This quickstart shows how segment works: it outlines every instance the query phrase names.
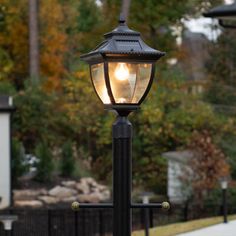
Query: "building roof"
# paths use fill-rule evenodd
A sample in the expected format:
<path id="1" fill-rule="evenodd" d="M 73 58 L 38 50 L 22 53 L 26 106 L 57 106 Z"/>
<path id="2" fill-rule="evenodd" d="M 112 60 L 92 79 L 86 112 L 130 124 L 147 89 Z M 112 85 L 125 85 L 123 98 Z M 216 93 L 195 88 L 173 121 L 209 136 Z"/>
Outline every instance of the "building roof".
<path id="1" fill-rule="evenodd" d="M 162 156 L 167 159 L 170 160 L 176 161 L 182 163 L 186 163 L 189 159 L 193 157 L 193 152 L 189 150 L 184 150 L 182 151 L 172 151 L 163 153 Z"/>
<path id="2" fill-rule="evenodd" d="M 15 109 L 13 107 L 12 97 L 5 95 L 0 95 L 0 112 L 9 112 Z"/>

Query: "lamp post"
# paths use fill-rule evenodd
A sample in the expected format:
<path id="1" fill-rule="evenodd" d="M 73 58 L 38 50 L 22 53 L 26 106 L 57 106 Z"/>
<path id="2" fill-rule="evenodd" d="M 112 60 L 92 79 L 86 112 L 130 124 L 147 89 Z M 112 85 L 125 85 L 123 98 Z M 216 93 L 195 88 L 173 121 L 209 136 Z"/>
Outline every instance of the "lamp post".
<path id="1" fill-rule="evenodd" d="M 227 217 L 227 196 L 228 180 L 226 178 L 222 178 L 220 181 L 220 183 L 222 191 L 222 198 L 223 214 L 223 219 L 224 223 L 227 223 L 228 222 Z"/>
<path id="2" fill-rule="evenodd" d="M 234 3 L 226 5 L 222 5 L 214 8 L 207 12 L 203 14 L 203 16 L 213 18 L 215 18 L 219 20 L 219 23 L 222 27 L 227 28 L 236 28 L 236 2 L 234 2 Z"/>
<path id="3" fill-rule="evenodd" d="M 147 95 L 151 87 L 154 75 L 155 66 L 155 62 L 166 54 L 147 46 L 141 38 L 140 33 L 129 29 L 122 14 L 119 20 L 119 25 L 112 32 L 105 34 L 105 40 L 94 50 L 80 57 L 90 65 L 90 71 L 92 83 L 99 98 L 104 105 L 105 109 L 112 110 L 117 113 L 117 118 L 113 125 L 113 213 L 113 236 L 131 236 L 131 208 L 153 207 L 166 207 L 166 204 L 145 204 L 142 206 L 139 204 L 132 204 L 131 197 L 131 189 L 132 179 L 131 175 L 132 137 L 132 126 L 128 119 L 128 115 L 133 111 L 137 110 Z"/>
<path id="4" fill-rule="evenodd" d="M 150 220 L 149 209 L 144 209 L 144 222 L 145 236 L 149 236 Z M 153 195 L 153 193 L 149 192 L 143 192 L 141 195 L 142 200 L 143 204 L 149 204 L 150 200 L 150 197 L 154 196 Z"/>
<path id="5" fill-rule="evenodd" d="M 18 216 L 14 215 L 0 215 L 0 221 L 3 225 L 3 226 L 5 233 L 6 236 L 10 236 L 12 231 L 13 225 L 14 222 L 18 220 Z"/>

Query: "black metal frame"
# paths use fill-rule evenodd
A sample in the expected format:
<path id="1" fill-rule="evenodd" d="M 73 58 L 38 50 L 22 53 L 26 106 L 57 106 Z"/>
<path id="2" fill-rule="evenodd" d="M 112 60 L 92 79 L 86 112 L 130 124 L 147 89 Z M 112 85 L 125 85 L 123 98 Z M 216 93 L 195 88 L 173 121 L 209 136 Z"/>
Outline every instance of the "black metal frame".
<path id="1" fill-rule="evenodd" d="M 132 217 L 131 210 L 135 208 L 160 208 L 169 209 L 169 206 L 166 202 L 165 204 L 161 203 L 142 204 L 138 203 L 132 203 L 131 195 L 132 187 L 132 175 L 131 177 L 132 169 L 131 165 L 132 161 L 132 125 L 128 119 L 128 114 L 133 110 L 121 110 L 117 109 L 118 116 L 116 120 L 113 125 L 113 130 L 112 134 L 113 138 L 113 203 L 89 204 L 79 204 L 79 208 L 108 208 L 113 209 L 113 236 L 130 236 L 132 231 L 131 219 Z"/>
<path id="2" fill-rule="evenodd" d="M 91 65 L 103 63 L 105 83 L 108 95 L 110 98 L 111 104 L 105 104 L 105 109 L 113 110 L 117 112 L 118 115 L 116 120 L 113 125 L 113 203 L 93 204 L 80 204 L 79 208 L 113 208 L 113 236 L 131 236 L 131 208 L 169 208 L 169 203 L 164 203 L 140 204 L 132 203 L 131 197 L 132 185 L 132 165 L 132 126 L 128 119 L 128 115 L 133 111 L 137 110 L 147 95 L 151 87 L 153 81 L 155 70 L 155 62 L 166 54 L 152 48 L 145 44 L 141 37 L 139 32 L 134 31 L 128 28 L 122 15 L 120 18 L 118 27 L 111 32 L 104 35 L 106 39 L 96 48 L 87 54 L 81 56 L 82 59 L 90 65 L 90 74 L 92 79 Z M 108 62 L 125 62 L 133 64 L 144 63 L 151 64 L 151 73 L 149 83 L 143 95 L 140 99 L 138 103 L 116 103 L 111 88 L 109 74 Z M 78 204 L 74 204 L 74 209 L 78 209 Z M 100 100 L 100 98 L 92 81 L 93 86 Z"/>
<path id="3" fill-rule="evenodd" d="M 228 223 L 227 214 L 227 209 L 228 211 L 227 206 L 227 189 L 222 189 L 222 200 L 223 214 L 223 221 L 224 223 Z"/>
<path id="4" fill-rule="evenodd" d="M 106 209 L 113 209 L 114 207 L 113 203 L 101 203 L 97 204 L 89 203 L 80 203 L 79 206 L 80 209 L 97 209 L 101 208 Z M 131 203 L 130 206 L 131 209 L 143 209 L 158 208 L 162 209 L 163 207 L 163 203 L 152 203 L 148 204 L 136 203 Z"/>
<path id="5" fill-rule="evenodd" d="M 150 221 L 150 214 L 149 209 L 144 209 L 144 222 L 145 236 L 149 236 Z"/>

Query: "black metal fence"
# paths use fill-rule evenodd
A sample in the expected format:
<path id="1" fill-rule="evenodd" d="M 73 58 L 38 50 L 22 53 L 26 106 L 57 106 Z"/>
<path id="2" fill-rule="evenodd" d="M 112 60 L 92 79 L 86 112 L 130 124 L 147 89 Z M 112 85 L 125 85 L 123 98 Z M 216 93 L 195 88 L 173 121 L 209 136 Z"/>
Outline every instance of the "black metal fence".
<path id="1" fill-rule="evenodd" d="M 112 209 L 82 209 L 78 212 L 74 212 L 69 209 L 47 209 L 41 210 L 19 209 L 12 209 L 10 210 L 0 211 L 0 215 L 7 214 L 17 215 L 19 219 L 18 221 L 14 223 L 12 232 L 8 235 L 15 236 L 112 236 Z M 188 220 L 193 219 L 221 215 L 221 207 L 218 205 L 210 205 L 206 206 L 201 211 L 199 208 L 192 206 L 187 206 L 182 205 L 180 206 L 173 206 L 169 212 L 166 212 L 160 209 L 149 209 L 150 221 L 150 227 Z M 144 228 L 144 219 L 143 215 L 144 209 L 133 209 L 133 215 L 132 219 L 133 223 L 133 230 L 142 229 Z M 229 206 L 229 213 L 236 213 L 236 206 Z M 0 226 L 0 236 L 4 236 L 5 234 L 2 223 Z"/>

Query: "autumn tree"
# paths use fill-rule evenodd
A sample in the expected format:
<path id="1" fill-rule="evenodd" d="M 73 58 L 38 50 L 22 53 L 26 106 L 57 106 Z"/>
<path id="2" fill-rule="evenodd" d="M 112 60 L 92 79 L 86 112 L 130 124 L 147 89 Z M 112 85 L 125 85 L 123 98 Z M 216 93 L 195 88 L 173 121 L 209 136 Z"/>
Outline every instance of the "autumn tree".
<path id="1" fill-rule="evenodd" d="M 46 78 L 47 84 L 48 89 L 54 89 L 59 87 L 61 79 L 64 77 L 66 72 L 64 64 L 65 54 L 67 48 L 66 44 L 67 40 L 67 35 L 65 29 L 64 22 L 63 5 L 59 4 L 59 0 L 51 0 L 47 1 L 40 1 L 39 8 L 38 7 L 40 25 L 39 32 L 40 52 L 40 67 L 41 75 Z M 4 16 L 4 27 L 1 27 L 0 42 L 0 48 L 5 51 L 14 65 L 11 69 L 9 76 L 16 86 L 22 88 L 25 80 L 29 75 L 28 71 L 29 65 L 29 42 L 28 13 L 28 6 L 24 0 L 14 1 L 0 0 L 0 5 L 5 7 Z"/>
<path id="2" fill-rule="evenodd" d="M 21 0 L 20 1 L 6 0 L 0 0 L 0 6 L 4 7 L 4 24 L 1 28 L 0 41 L 0 48 L 5 51 L 5 55 L 7 55 L 9 62 L 10 60 L 12 65 L 7 74 L 7 79 L 13 81 L 17 87 L 22 86 L 22 81 L 18 78 L 26 78 L 28 75 L 28 32 L 27 8 L 25 2 Z"/>
<path id="3" fill-rule="evenodd" d="M 8 75 L 11 71 L 13 67 L 13 63 L 7 51 L 0 46 L 0 81 L 2 80 L 6 80 L 6 79 Z M 0 4 L 0 32 L 4 31 L 6 23 L 6 7 L 2 4 Z"/>
<path id="4" fill-rule="evenodd" d="M 46 84 L 48 89 L 56 89 L 60 88 L 61 84 L 61 80 L 65 75 L 66 71 L 64 65 L 65 53 L 67 50 L 67 36 L 65 31 L 63 9 L 61 4 L 59 4 L 58 0 L 49 0 L 47 1 L 42 1 L 40 5 L 41 5 L 40 10 L 40 43 L 41 45 L 40 50 L 41 74 L 47 78 Z"/>
<path id="5" fill-rule="evenodd" d="M 146 188 L 153 189 L 158 192 L 165 192 L 166 180 L 167 176 L 166 169 L 166 161 L 162 157 L 162 153 L 169 151 L 173 151 L 187 145 L 194 130 L 210 129 L 216 136 L 220 136 L 224 126 L 219 118 L 215 116 L 214 112 L 209 104 L 204 103 L 195 96 L 184 92 L 184 83 L 185 79 L 179 70 L 169 67 L 167 71 L 160 73 L 159 71 L 159 81 L 154 80 L 153 86 L 142 108 L 132 119 L 134 126 L 134 130 L 135 134 L 134 139 L 134 146 L 133 163 L 134 175 L 138 185 L 146 186 Z"/>
<path id="6" fill-rule="evenodd" d="M 48 90 L 60 88 L 61 79 L 66 77 L 68 71 L 74 70 L 78 61 L 79 54 L 89 50 L 95 46 L 101 40 L 103 33 L 109 31 L 117 25 L 117 19 L 121 9 L 121 1 L 117 0 L 102 0 L 100 5 L 94 0 L 82 0 L 78 1 L 72 0 L 67 1 L 61 0 L 50 0 L 48 1 L 39 1 L 38 12 L 39 10 L 39 32 L 40 68 L 41 74 L 46 82 L 46 87 Z M 141 31 L 145 39 L 153 46 L 169 52 L 168 55 L 172 55 L 171 49 L 175 49 L 175 42 L 171 27 L 179 23 L 185 14 L 189 14 L 190 10 L 202 7 L 204 1 L 199 0 L 193 4 L 190 0 L 186 2 L 173 0 L 166 4 L 165 2 L 147 1 L 131 1 L 130 8 L 130 26 Z M 4 28 L 0 22 L 1 29 L 0 42 L 0 46 L 7 54 L 14 65 L 11 69 L 9 76 L 18 87 L 23 87 L 23 81 L 28 77 L 29 59 L 29 51 L 28 6 L 24 0 L 15 1 L 13 0 L 0 0 L 1 9 L 5 9 L 0 11 L 1 22 L 4 22 Z M 123 4 L 124 9 L 129 5 Z M 207 1 L 210 7 L 211 1 Z M 138 10 L 143 8 L 143 11 Z"/>
<path id="7" fill-rule="evenodd" d="M 13 63 L 9 55 L 6 50 L 5 50 L 1 48 L 0 49 L 0 81 L 4 80 L 6 81 L 13 68 Z"/>
<path id="8" fill-rule="evenodd" d="M 230 175 L 230 170 L 227 158 L 221 149 L 216 146 L 209 132 L 205 130 L 201 132 L 194 132 L 192 138 L 188 147 L 193 154 L 189 160 L 187 164 L 187 168 L 183 171 L 183 175 L 182 177 L 183 181 L 186 181 L 187 185 L 190 184 L 192 188 L 192 192 L 194 199 L 198 204 L 202 206 L 204 198 L 210 193 L 210 191 L 217 187 L 220 178 Z"/>

